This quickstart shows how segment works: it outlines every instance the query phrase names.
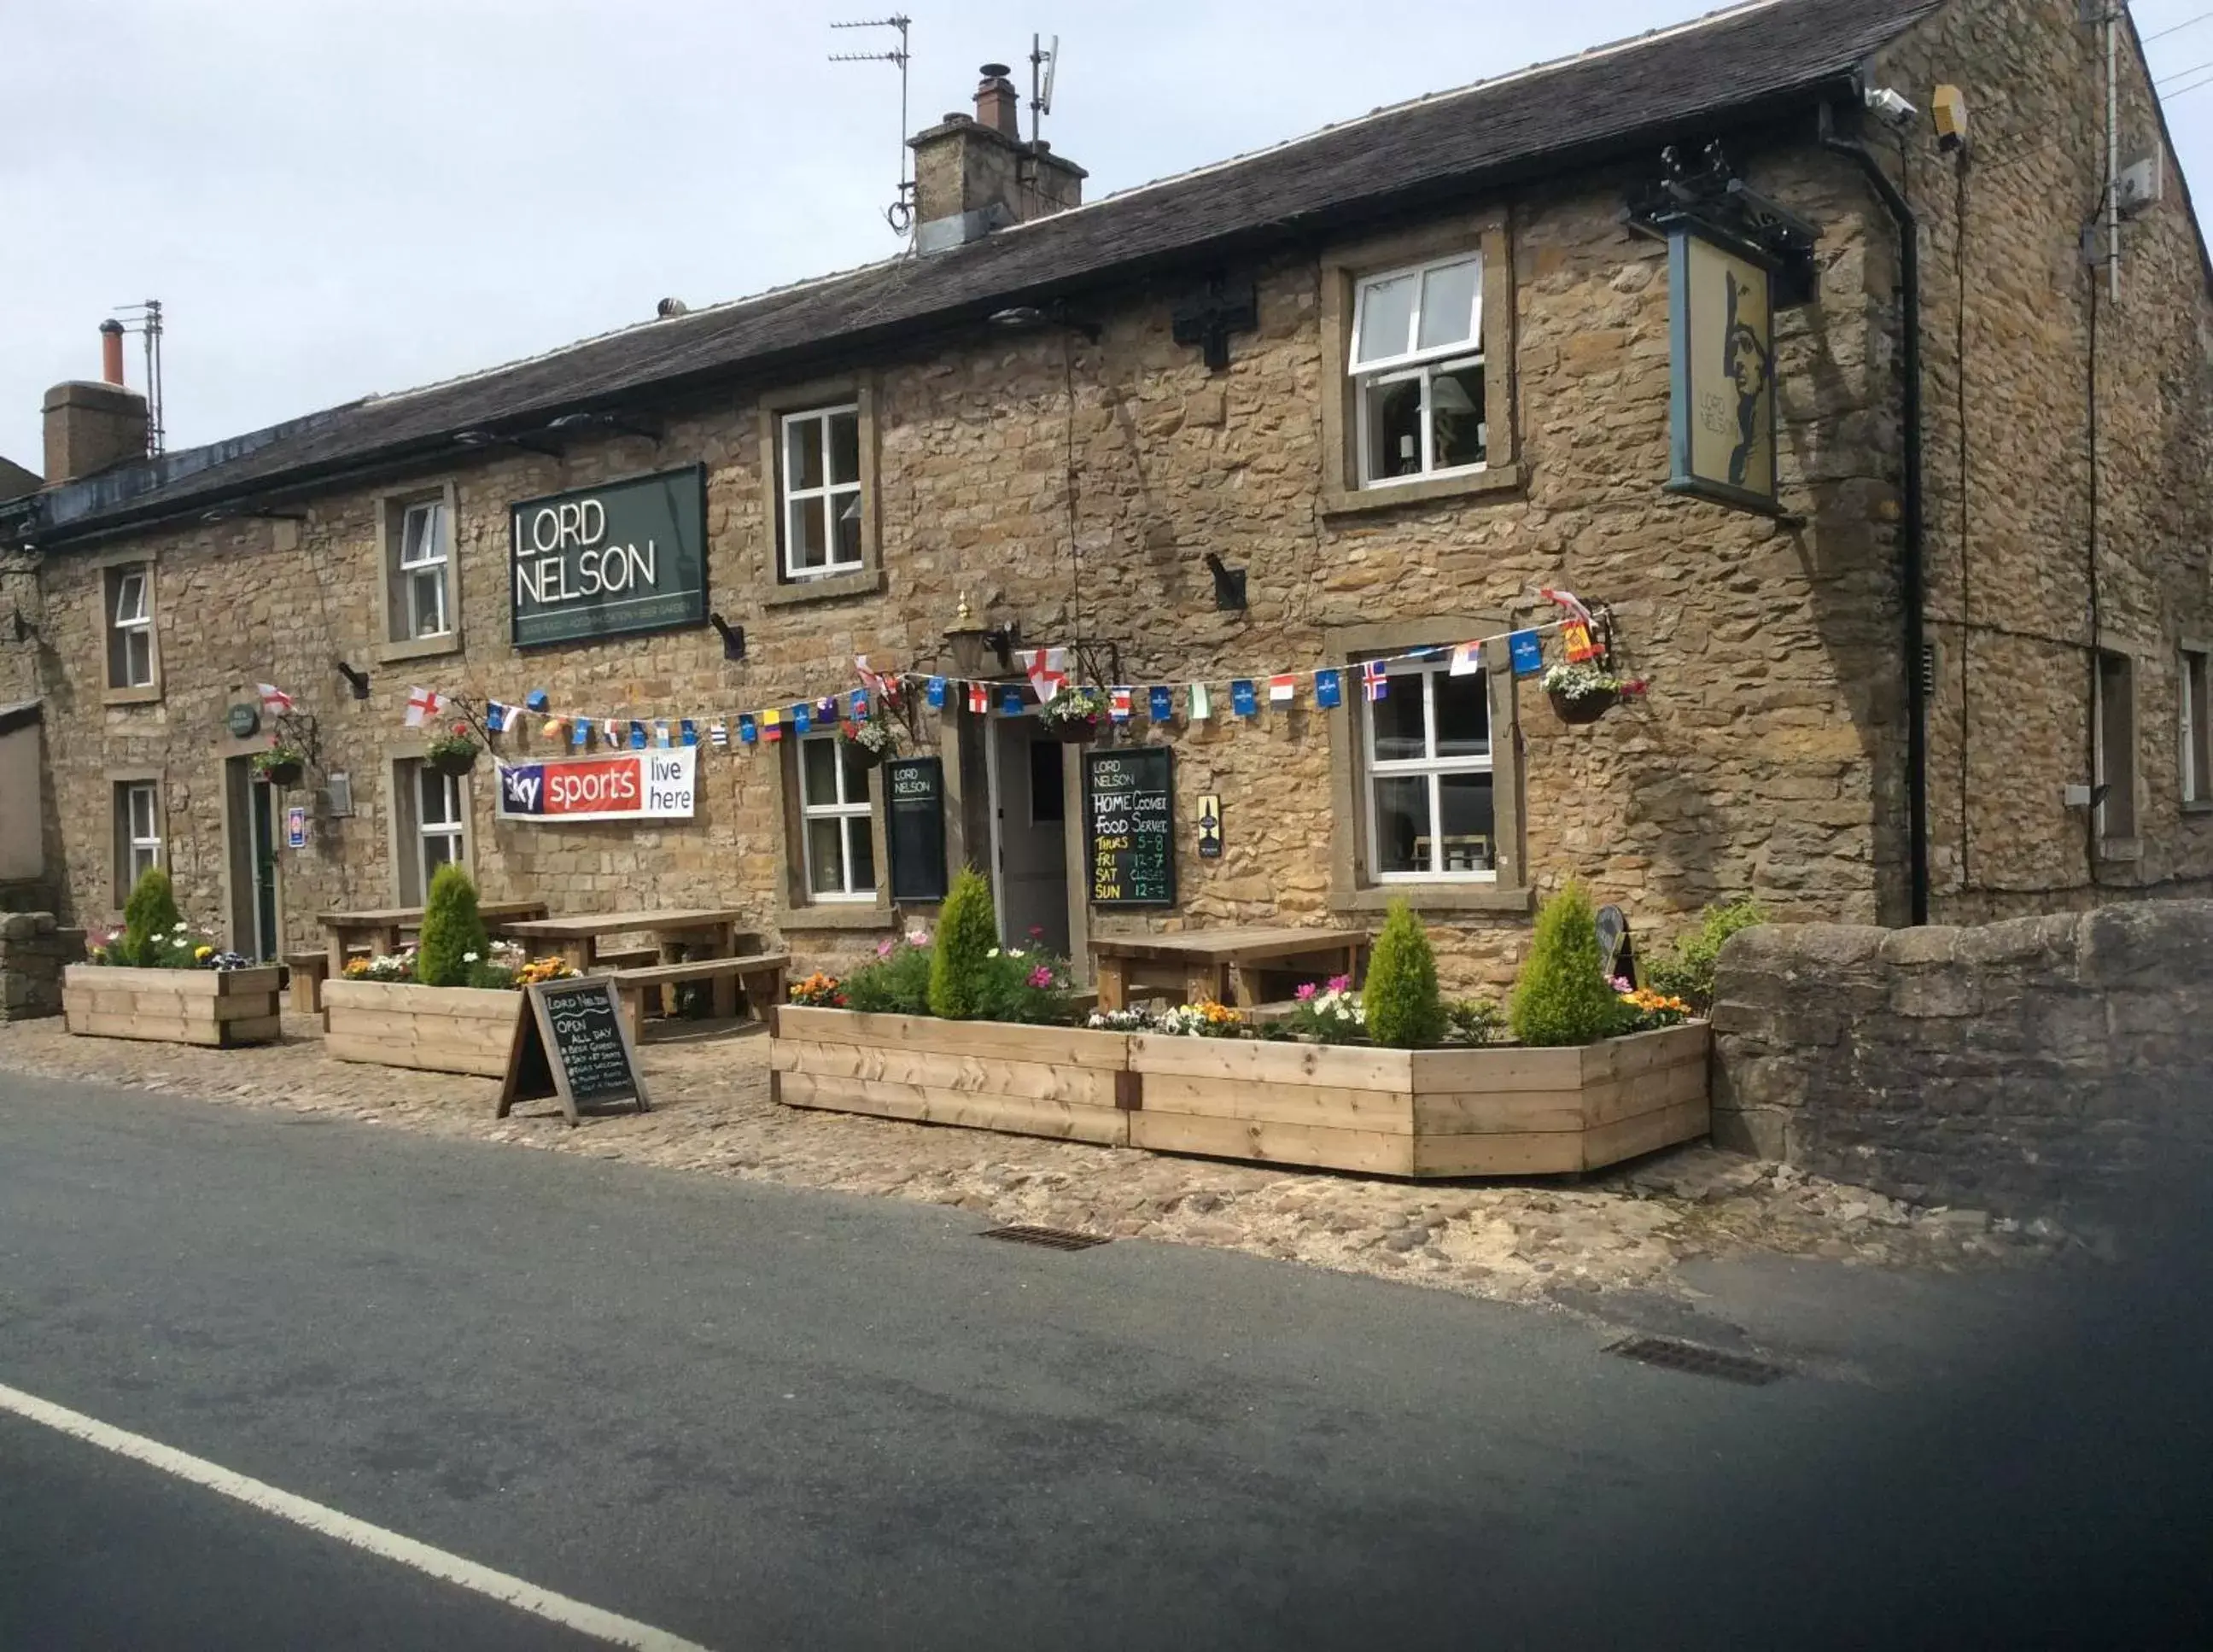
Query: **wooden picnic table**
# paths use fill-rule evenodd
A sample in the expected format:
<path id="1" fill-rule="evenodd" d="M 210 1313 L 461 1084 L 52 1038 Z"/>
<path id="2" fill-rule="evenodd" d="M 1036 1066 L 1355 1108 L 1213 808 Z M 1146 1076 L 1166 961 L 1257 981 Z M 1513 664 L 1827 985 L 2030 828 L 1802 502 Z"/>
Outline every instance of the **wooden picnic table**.
<path id="1" fill-rule="evenodd" d="M 1322 975 L 1356 976 L 1370 937 L 1363 930 L 1253 927 L 1094 938 L 1090 943 L 1101 1010 L 1125 1009 L 1132 985 L 1180 991 L 1186 1003 L 1204 999 L 1247 1009 L 1260 1002 L 1254 978 L 1262 968 Z"/>
<path id="2" fill-rule="evenodd" d="M 418 905 L 320 914 L 318 921 L 328 932 L 328 966 L 331 979 L 342 978 L 350 946 L 363 942 L 377 953 L 389 954 L 399 950 L 404 930 L 419 930 L 424 909 Z M 513 921 L 544 917 L 547 909 L 544 901 L 479 901 L 479 911 L 491 935 L 502 934 Z"/>
<path id="3" fill-rule="evenodd" d="M 655 909 L 537 917 L 505 925 L 505 934 L 518 939 L 555 942 L 559 952 L 579 973 L 591 972 L 599 966 L 600 941 L 612 936 L 642 934 L 651 936 L 660 963 L 675 963 L 685 952 L 694 957 L 735 956 L 741 933 L 737 927 L 751 916 L 746 909 L 726 907 L 698 909 Z M 735 980 L 718 980 L 714 984 L 716 1013 L 735 1014 Z M 756 937 L 744 936 L 749 946 Z"/>

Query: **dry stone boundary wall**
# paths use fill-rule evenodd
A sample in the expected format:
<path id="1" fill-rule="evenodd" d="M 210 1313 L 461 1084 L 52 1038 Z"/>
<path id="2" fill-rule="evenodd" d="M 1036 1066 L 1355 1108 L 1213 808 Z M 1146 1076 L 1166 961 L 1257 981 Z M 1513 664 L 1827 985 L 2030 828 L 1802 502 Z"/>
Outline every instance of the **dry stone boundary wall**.
<path id="1" fill-rule="evenodd" d="M 2119 1206 L 2149 1192 L 2154 1180 L 2199 1188 L 2213 1138 L 2213 901 L 2146 902 L 1971 927 L 1894 930 L 1831 924 L 1764 927 L 1734 937 L 1721 955 L 1713 1019 L 1716 1035 L 1713 1131 L 1717 1143 L 1869 1186 L 1917 1203 L 1958 1203 L 2017 1214 L 2068 1205 Z"/>
<path id="2" fill-rule="evenodd" d="M 59 1015 L 62 1009 L 62 974 L 65 965 L 83 960 L 85 932 L 61 927 L 51 912 L 20 912 L 0 916 L 0 1020 L 11 1021 Z"/>

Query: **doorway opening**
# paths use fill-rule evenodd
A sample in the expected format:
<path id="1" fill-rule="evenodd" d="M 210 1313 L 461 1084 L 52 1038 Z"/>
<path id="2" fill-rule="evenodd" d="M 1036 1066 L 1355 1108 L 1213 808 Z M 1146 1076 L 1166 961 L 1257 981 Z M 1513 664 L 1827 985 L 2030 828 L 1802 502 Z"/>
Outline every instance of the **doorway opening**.
<path id="1" fill-rule="evenodd" d="M 1066 803 L 1067 745 L 1043 728 L 1034 715 L 992 719 L 989 723 L 989 780 L 992 839 L 991 866 L 1002 946 L 1044 945 L 1065 956 L 1070 951 L 1070 934 Z"/>
<path id="2" fill-rule="evenodd" d="M 279 958 L 280 930 L 277 848 L 277 799 L 275 787 L 253 773 L 249 757 L 227 759 L 225 768 L 230 894 L 230 945 L 233 949 L 259 962 L 274 962 Z"/>

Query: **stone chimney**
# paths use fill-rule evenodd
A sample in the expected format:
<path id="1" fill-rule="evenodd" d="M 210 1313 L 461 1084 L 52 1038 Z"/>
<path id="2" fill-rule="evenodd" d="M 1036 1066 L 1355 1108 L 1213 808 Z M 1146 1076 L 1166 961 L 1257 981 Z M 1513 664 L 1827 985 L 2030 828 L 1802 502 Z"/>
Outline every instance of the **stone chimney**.
<path id="1" fill-rule="evenodd" d="M 1085 170 L 1051 153 L 1047 143 L 1024 142 L 1020 137 L 1018 99 L 1004 64 L 983 64 L 973 115 L 954 112 L 909 141 L 915 155 L 916 246 L 924 253 L 943 251 L 978 239 L 995 229 L 1080 205 Z"/>
<path id="2" fill-rule="evenodd" d="M 122 324 L 111 319 L 102 324 L 102 381 L 72 381 L 52 387 L 44 399 L 44 465 L 48 485 L 78 479 L 146 455 L 148 436 L 147 402 L 124 385 Z"/>

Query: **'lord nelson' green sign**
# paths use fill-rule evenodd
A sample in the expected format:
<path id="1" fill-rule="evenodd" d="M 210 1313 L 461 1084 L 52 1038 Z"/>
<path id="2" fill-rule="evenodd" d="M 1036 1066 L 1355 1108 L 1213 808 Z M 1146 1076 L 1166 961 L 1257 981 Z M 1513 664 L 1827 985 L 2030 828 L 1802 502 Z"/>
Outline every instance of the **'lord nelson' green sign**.
<path id="1" fill-rule="evenodd" d="M 705 624 L 704 466 L 692 466 L 515 503 L 511 508 L 512 643 L 518 647 L 589 640 L 620 634 Z"/>

